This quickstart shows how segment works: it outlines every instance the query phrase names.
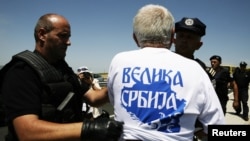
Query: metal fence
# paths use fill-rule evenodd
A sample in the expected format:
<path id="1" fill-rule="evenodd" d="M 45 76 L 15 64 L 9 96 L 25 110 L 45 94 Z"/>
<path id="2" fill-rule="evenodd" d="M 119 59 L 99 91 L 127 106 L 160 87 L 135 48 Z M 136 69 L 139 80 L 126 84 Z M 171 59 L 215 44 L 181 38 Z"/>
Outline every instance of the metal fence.
<path id="1" fill-rule="evenodd" d="M 103 82 L 99 82 L 99 85 L 102 87 L 106 87 L 107 85 L 107 81 L 101 81 Z"/>

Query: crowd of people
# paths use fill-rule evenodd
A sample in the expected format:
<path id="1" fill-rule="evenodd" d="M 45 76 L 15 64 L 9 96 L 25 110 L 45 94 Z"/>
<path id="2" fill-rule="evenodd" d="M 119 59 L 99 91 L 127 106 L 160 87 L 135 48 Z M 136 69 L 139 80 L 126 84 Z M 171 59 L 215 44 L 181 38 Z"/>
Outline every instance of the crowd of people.
<path id="1" fill-rule="evenodd" d="M 228 101 L 228 88 L 232 89 L 234 94 L 233 108 L 238 116 L 243 111 L 243 119 L 248 121 L 249 109 L 247 103 L 249 95 L 248 90 L 250 79 L 250 73 L 246 70 L 247 62 L 240 62 L 240 67 L 235 70 L 234 75 L 230 76 L 229 71 L 221 67 L 222 59 L 218 54 L 210 57 L 211 67 L 206 66 L 200 59 L 194 57 L 194 53 L 203 45 L 202 38 L 206 33 L 206 25 L 198 18 L 185 17 L 176 23 L 171 12 L 164 6 L 152 4 L 147 4 L 139 9 L 133 20 L 133 39 L 139 49 L 117 53 L 113 58 L 109 67 L 107 83 L 107 87 L 100 87 L 86 66 L 79 67 L 76 74 L 65 60 L 66 52 L 71 43 L 70 38 L 71 34 L 70 23 L 64 16 L 54 13 L 48 13 L 41 16 L 38 20 L 34 30 L 35 48 L 32 52 L 28 50 L 15 54 L 12 58 L 0 71 L 0 94 L 5 110 L 8 133 L 5 138 L 6 141 L 33 140 L 66 140 L 74 141 L 82 140 L 97 141 L 101 140 L 110 141 L 148 141 L 157 140 L 164 141 L 169 140 L 174 141 L 187 140 L 206 140 L 208 132 L 208 125 L 225 125 L 226 105 Z M 114 119 L 110 118 L 108 113 L 99 107 L 109 102 L 114 107 Z M 174 52 L 170 50 L 172 44 L 175 48 Z"/>

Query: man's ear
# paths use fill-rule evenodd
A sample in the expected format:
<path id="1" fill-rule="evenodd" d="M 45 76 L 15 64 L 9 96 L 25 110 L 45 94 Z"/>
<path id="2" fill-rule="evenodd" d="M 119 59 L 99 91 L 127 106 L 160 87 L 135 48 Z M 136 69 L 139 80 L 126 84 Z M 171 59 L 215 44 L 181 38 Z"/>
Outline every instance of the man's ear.
<path id="1" fill-rule="evenodd" d="M 170 36 L 172 36 L 172 43 L 175 44 L 176 40 L 176 35 L 175 30 L 174 28 L 172 32 L 174 32 L 171 34 L 174 34 Z"/>
<path id="2" fill-rule="evenodd" d="M 174 41 L 172 41 L 175 45 L 176 39 L 175 38 L 171 39 Z"/>
<path id="3" fill-rule="evenodd" d="M 172 45 L 172 43 L 175 43 L 175 37 L 174 39 L 175 31 L 173 27 L 171 34 L 171 37 L 169 47 L 168 48 L 170 49 Z"/>
<path id="4" fill-rule="evenodd" d="M 39 39 L 43 41 L 45 41 L 45 39 L 47 31 L 43 28 L 41 28 L 40 30 L 39 28 L 38 35 Z"/>
<path id="5" fill-rule="evenodd" d="M 140 46 L 137 39 L 135 34 L 133 32 L 133 38 L 136 43 L 139 48 Z"/>

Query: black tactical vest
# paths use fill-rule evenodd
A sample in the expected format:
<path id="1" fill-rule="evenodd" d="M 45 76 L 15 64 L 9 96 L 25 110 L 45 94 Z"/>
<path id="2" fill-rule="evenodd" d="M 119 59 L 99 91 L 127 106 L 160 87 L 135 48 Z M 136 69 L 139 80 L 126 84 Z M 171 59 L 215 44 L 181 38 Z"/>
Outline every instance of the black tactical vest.
<path id="1" fill-rule="evenodd" d="M 42 83 L 43 83 L 44 91 L 42 95 L 42 115 L 41 119 L 48 121 L 56 122 L 60 123 L 75 122 L 82 121 L 83 119 L 82 111 L 81 109 L 83 100 L 82 99 L 83 94 L 88 90 L 88 86 L 83 84 L 79 81 L 77 76 L 64 60 L 60 64 L 62 67 L 63 73 L 61 72 L 53 66 L 49 64 L 43 57 L 41 57 L 39 53 L 33 52 L 27 50 L 13 56 L 12 60 L 10 64 L 20 60 L 30 65 L 38 74 L 40 78 Z"/>

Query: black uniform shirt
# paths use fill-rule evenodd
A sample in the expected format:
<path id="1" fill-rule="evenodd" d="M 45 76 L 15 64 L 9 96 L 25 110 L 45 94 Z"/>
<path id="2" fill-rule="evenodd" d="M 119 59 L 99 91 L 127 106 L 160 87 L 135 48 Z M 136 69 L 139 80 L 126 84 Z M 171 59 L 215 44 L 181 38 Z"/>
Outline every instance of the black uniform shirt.
<path id="1" fill-rule="evenodd" d="M 12 136 L 12 138 L 16 138 L 13 140 L 17 140 L 15 131 L 12 122 L 16 117 L 28 114 L 34 114 L 40 116 L 41 116 L 41 105 L 42 107 L 41 100 L 42 88 L 42 84 L 39 78 L 39 77 L 33 69 L 25 63 L 21 62 L 20 64 L 20 62 L 15 64 L 5 73 L 2 85 L 2 91 L 5 107 L 6 105 L 6 110 L 7 120 L 9 128 L 9 132 Z"/>
<path id="2" fill-rule="evenodd" d="M 250 80 L 250 73 L 249 71 L 245 71 L 243 72 L 239 70 L 238 72 L 235 72 L 233 76 L 235 81 L 236 81 L 237 85 L 239 89 L 248 89 L 249 84 Z"/>
<path id="3" fill-rule="evenodd" d="M 214 77 L 216 81 L 216 87 L 215 89 L 217 94 L 220 99 L 228 99 L 228 83 L 233 81 L 233 79 L 230 75 L 229 71 L 225 69 L 222 67 L 220 67 L 220 70 L 216 72 L 215 76 Z"/>
<path id="4" fill-rule="evenodd" d="M 3 82 L 2 88 L 2 92 L 4 97 L 4 104 L 6 105 L 7 113 L 8 120 L 12 121 L 15 118 L 22 115 L 29 114 L 33 114 L 40 115 L 41 109 L 41 102 L 40 98 L 43 91 L 42 90 L 42 84 L 36 72 L 29 66 L 25 63 L 15 63 L 9 70 L 5 75 Z"/>

